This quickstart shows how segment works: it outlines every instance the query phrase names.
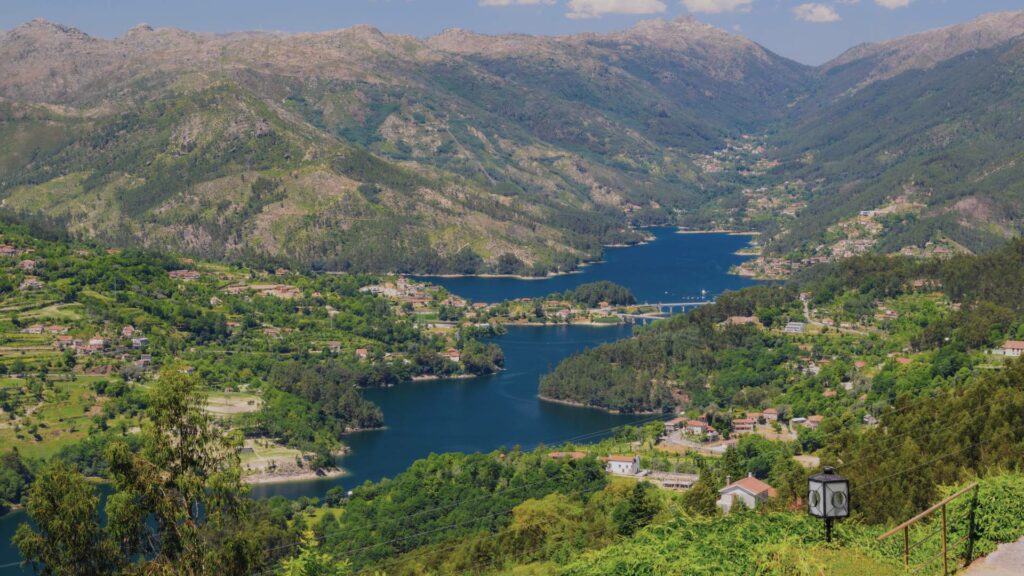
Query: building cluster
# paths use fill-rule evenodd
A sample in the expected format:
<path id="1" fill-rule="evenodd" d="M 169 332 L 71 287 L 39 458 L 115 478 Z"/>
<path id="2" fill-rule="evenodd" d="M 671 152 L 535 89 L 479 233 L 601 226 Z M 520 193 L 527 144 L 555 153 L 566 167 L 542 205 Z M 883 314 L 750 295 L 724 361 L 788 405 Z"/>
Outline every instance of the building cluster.
<path id="1" fill-rule="evenodd" d="M 100 335 L 96 335 L 88 339 L 75 337 L 67 334 L 69 327 L 56 325 L 44 327 L 42 332 L 34 332 L 41 327 L 38 325 L 33 325 L 24 330 L 30 333 L 44 333 L 57 334 L 52 346 L 62 351 L 69 350 L 80 356 L 86 356 L 104 354 L 120 355 L 125 361 L 131 359 L 128 350 L 143 350 L 149 346 L 149 339 L 131 325 L 127 325 L 122 328 L 119 338 L 109 339 Z M 150 362 L 140 364 L 136 361 L 139 366 L 148 366 Z"/>

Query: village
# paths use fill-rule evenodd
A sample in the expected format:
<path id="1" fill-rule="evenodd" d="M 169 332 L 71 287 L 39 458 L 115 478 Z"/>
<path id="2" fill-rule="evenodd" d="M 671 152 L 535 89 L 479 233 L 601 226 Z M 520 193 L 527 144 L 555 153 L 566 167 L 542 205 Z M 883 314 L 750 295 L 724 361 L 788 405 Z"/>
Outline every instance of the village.
<path id="1" fill-rule="evenodd" d="M 682 415 L 663 422 L 656 422 L 650 425 L 664 428 L 653 443 L 638 441 L 611 443 L 632 448 L 633 453 L 613 453 L 597 456 L 609 477 L 644 480 L 666 490 L 684 492 L 692 488 L 701 479 L 697 469 L 681 463 L 680 456 L 721 458 L 730 449 L 735 449 L 740 438 L 746 435 L 759 435 L 767 440 L 792 442 L 797 439 L 797 431 L 801 429 L 816 430 L 824 420 L 824 416 L 795 417 L 785 421 L 780 419 L 780 409 L 769 408 L 761 412 L 746 412 L 731 422 L 732 430 L 725 439 L 710 422 L 707 414 L 694 418 Z M 726 483 L 719 491 L 717 507 L 727 514 L 740 504 L 751 510 L 777 494 L 776 488 L 763 481 L 749 475 Z M 601 452 L 604 443 L 593 447 L 583 447 L 573 450 L 549 452 L 548 457 L 553 460 L 571 459 L 580 460 Z M 813 469 L 821 464 L 817 457 L 796 455 L 792 458 L 804 468 Z M 675 458 L 674 464 L 666 456 Z"/>

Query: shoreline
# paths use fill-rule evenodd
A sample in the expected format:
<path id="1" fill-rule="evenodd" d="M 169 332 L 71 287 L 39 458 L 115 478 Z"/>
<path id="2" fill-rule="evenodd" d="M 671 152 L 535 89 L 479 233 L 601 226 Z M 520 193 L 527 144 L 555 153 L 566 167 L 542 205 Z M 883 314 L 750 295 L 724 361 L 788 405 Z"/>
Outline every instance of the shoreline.
<path id="1" fill-rule="evenodd" d="M 623 326 L 624 322 L 609 323 L 593 322 L 588 321 L 586 322 L 553 323 L 531 322 L 510 322 L 502 324 L 502 326 L 509 327 L 559 327 L 578 326 L 601 327 L 612 327 Z"/>
<path id="2" fill-rule="evenodd" d="M 459 374 L 455 375 L 449 376 L 425 375 L 414 376 L 405 383 L 409 383 L 444 380 L 457 380 L 474 379 L 483 376 L 492 375 L 490 374 L 483 374 L 479 375 L 473 374 Z"/>
<path id="3" fill-rule="evenodd" d="M 348 472 L 341 468 L 334 468 L 329 470 L 322 469 L 317 471 L 301 470 L 297 470 L 278 472 L 263 472 L 242 477 L 242 481 L 250 486 L 272 484 L 294 483 L 305 482 L 342 477 L 348 475 Z"/>
<path id="4" fill-rule="evenodd" d="M 550 398 L 538 393 L 537 398 L 542 401 L 579 408 L 583 408 L 602 411 L 610 414 L 628 416 L 649 416 L 662 414 L 662 412 L 656 411 L 632 412 L 625 412 L 587 404 L 575 401 Z"/>
<path id="5" fill-rule="evenodd" d="M 580 262 L 577 268 L 569 271 L 555 272 L 549 272 L 542 276 L 529 276 L 518 274 L 498 274 L 494 273 L 472 274 L 407 274 L 411 277 L 427 279 L 432 278 L 476 278 L 530 280 L 546 280 L 558 277 L 584 273 L 583 268 L 604 263 L 603 259 Z M 633 243 L 610 244 L 602 245 L 600 247 L 614 249 L 638 247 L 650 244 L 657 240 L 657 236 L 651 235 L 640 241 Z"/>
<path id="6" fill-rule="evenodd" d="M 760 236 L 761 232 L 751 231 L 746 231 L 723 229 L 701 230 L 691 230 L 679 229 L 674 233 L 678 234 L 689 235 L 698 235 L 721 234 L 732 236 Z"/>
<path id="7" fill-rule="evenodd" d="M 411 277 L 427 279 L 430 278 L 444 278 L 448 279 L 459 278 L 513 279 L 520 280 L 540 281 L 551 279 L 557 277 L 584 273 L 579 269 L 562 272 L 549 272 L 544 276 L 531 276 L 512 274 L 496 274 L 492 273 L 476 274 L 429 274 L 425 275 L 415 274 L 410 274 Z M 598 264 L 603 261 L 594 261 L 580 264 L 580 268 L 593 264 Z"/>

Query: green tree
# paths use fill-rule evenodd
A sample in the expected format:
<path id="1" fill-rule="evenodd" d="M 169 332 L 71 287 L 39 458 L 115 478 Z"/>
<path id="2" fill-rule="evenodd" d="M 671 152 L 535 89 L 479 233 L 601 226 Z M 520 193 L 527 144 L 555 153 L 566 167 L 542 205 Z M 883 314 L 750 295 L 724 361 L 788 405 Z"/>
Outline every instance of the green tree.
<path id="1" fill-rule="evenodd" d="M 266 519 L 253 515 L 255 505 L 242 485 L 237 453 L 241 438 L 219 429 L 205 411 L 205 396 L 201 380 L 169 368 L 149 392 L 146 427 L 142 435 L 141 449 L 118 437 L 104 451 L 114 492 L 106 502 L 107 527 L 100 527 L 97 495 L 82 475 L 62 462 L 47 470 L 31 488 L 27 511 L 39 531 L 26 523 L 18 528 L 16 543 L 25 558 L 47 574 L 111 574 L 124 567 L 124 573 L 136 574 L 204 576 L 247 576 L 265 569 L 269 563 L 267 540 L 280 539 L 281 533 Z"/>
<path id="2" fill-rule="evenodd" d="M 59 461 L 41 473 L 30 489 L 26 509 L 35 526 L 26 523 L 19 526 L 12 540 L 27 563 L 42 575 L 83 576 L 112 573 L 119 566 L 120 556 L 118 546 L 101 527 L 97 506 L 99 498 L 94 488 L 83 475 L 73 468 Z"/>
<path id="3" fill-rule="evenodd" d="M 206 402 L 201 380 L 170 368 L 163 374 L 150 394 L 147 413 L 150 422 L 147 426 L 143 450 L 136 454 L 124 442 L 116 442 L 106 451 L 116 492 L 108 501 L 106 509 L 112 534 L 130 555 L 145 552 L 144 570 L 151 573 L 245 575 L 258 571 L 263 565 L 265 555 L 253 531 L 243 529 L 250 503 L 246 496 L 246 489 L 241 480 L 237 454 L 240 438 L 219 429 L 204 410 Z"/>
<path id="4" fill-rule="evenodd" d="M 650 523 L 661 509 L 661 505 L 654 486 L 647 482 L 639 482 L 634 488 L 627 499 L 617 507 L 613 514 L 613 518 L 621 535 L 629 536 Z"/>
<path id="5" fill-rule="evenodd" d="M 696 515 L 709 516 L 717 514 L 717 506 L 718 492 L 707 482 L 701 479 L 682 495 L 681 500 L 683 507 L 688 513 Z"/>
<path id="6" fill-rule="evenodd" d="M 318 542 L 312 531 L 307 531 L 303 534 L 301 548 L 299 554 L 289 559 L 284 560 L 282 569 L 278 574 L 282 576 L 345 576 L 351 573 L 351 564 L 346 560 L 339 561 L 332 558 L 330 554 L 317 551 Z"/>

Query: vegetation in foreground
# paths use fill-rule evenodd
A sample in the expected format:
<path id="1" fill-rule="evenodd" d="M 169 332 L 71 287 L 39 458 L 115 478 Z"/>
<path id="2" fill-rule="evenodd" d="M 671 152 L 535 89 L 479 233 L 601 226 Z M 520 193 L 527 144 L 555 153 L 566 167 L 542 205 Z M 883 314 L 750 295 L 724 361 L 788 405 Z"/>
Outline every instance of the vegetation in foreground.
<path id="1" fill-rule="evenodd" d="M 882 503 L 907 513 L 921 509 L 914 486 L 927 486 L 938 498 L 970 478 L 982 477 L 977 498 L 957 499 L 949 512 L 953 540 L 964 534 L 971 521 L 974 539 L 950 551 L 954 561 L 986 553 L 1024 533 L 1024 478 L 1019 471 L 1024 440 L 1010 424 L 1020 418 L 1020 399 L 987 408 L 949 402 L 890 413 L 876 434 L 894 435 L 918 426 L 922 415 L 950 421 L 970 407 L 990 429 L 1004 431 L 995 437 L 948 436 L 947 446 L 922 448 L 942 452 L 966 442 L 982 456 L 957 458 L 932 475 L 890 445 L 868 457 L 887 469 L 880 482 L 854 476 L 853 516 L 839 524 L 835 544 L 823 545 L 822 524 L 795 505 L 799 493 L 784 491 L 757 509 L 720 516 L 714 503 L 722 476 L 744 470 L 755 472 L 766 462 L 793 463 L 781 444 L 751 437 L 721 458 L 703 461 L 700 483 L 680 495 L 631 478 L 608 478 L 595 457 L 633 436 L 630 432 L 595 445 L 567 447 L 583 451 L 582 458 L 552 458 L 545 451 L 434 455 L 393 479 L 359 486 L 348 496 L 338 487 L 323 499 L 253 501 L 245 496 L 237 457 L 240 435 L 224 433 L 205 410 L 204 386 L 197 377 L 169 370 L 148 391 L 150 406 L 140 448 L 118 441 L 104 449 L 113 491 L 102 506 L 107 520 L 100 522 L 100 499 L 95 486 L 72 466 L 58 461 L 40 470 L 28 493 L 27 510 L 34 523 L 21 526 L 14 540 L 26 559 L 48 574 L 308 574 L 303 567 L 317 567 L 329 574 L 441 574 L 488 573 L 569 575 L 690 573 L 695 574 L 757 573 L 777 575 L 856 574 L 867 565 L 877 574 L 899 574 L 901 543 L 875 541 L 892 522 L 876 513 Z M 1006 373 L 992 375 L 951 394 L 973 403 L 991 396 L 1023 394 L 1024 364 L 1017 362 Z M 935 555 L 937 541 L 914 550 L 914 563 Z M 914 527 L 914 541 L 937 529 L 934 523 Z M 811 470 L 800 470 L 797 483 L 804 486 Z"/>

